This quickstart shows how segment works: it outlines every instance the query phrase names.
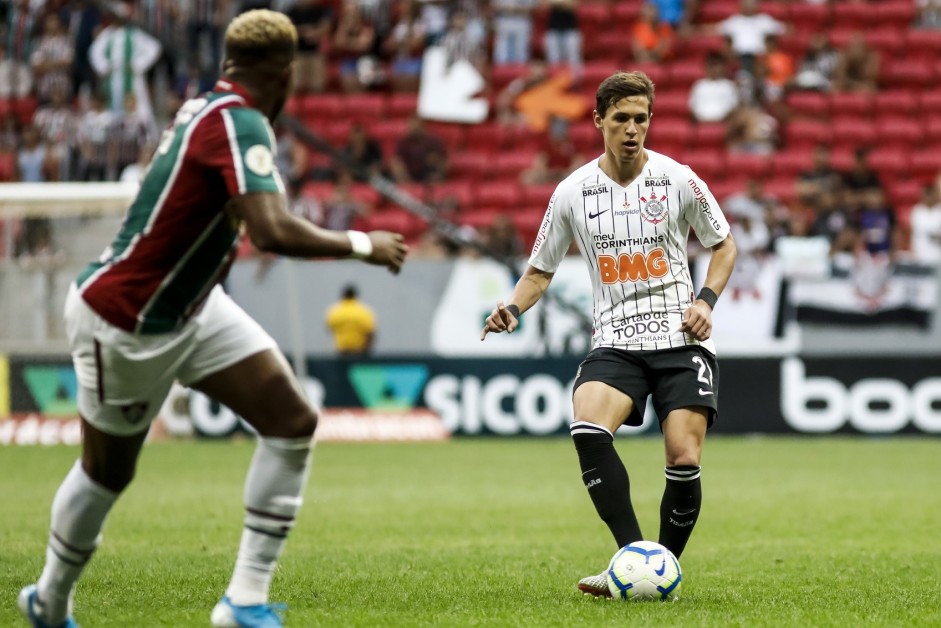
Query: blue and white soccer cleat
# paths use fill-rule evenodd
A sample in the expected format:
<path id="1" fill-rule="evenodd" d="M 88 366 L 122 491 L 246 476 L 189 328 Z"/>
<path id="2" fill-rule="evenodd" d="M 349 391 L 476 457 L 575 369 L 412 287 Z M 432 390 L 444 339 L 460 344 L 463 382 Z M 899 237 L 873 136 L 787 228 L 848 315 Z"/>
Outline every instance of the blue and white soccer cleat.
<path id="1" fill-rule="evenodd" d="M 263 604 L 244 606 L 239 606 L 232 604 L 228 597 L 223 597 L 213 610 L 211 616 L 211 623 L 214 628 L 280 628 L 284 625 L 282 616 L 287 607 L 283 604 Z"/>
<path id="2" fill-rule="evenodd" d="M 73 617 L 68 617 L 65 621 L 59 624 L 55 624 L 49 623 L 42 619 L 37 612 L 36 606 L 37 596 L 37 586 L 34 584 L 23 588 L 19 594 L 17 603 L 20 611 L 33 628 L 79 628 Z"/>

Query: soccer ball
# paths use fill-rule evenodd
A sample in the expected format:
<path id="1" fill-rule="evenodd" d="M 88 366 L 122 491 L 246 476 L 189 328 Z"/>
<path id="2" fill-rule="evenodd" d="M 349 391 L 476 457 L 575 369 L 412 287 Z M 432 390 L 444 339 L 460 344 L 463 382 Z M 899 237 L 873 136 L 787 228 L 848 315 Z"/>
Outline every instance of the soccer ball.
<path id="1" fill-rule="evenodd" d="M 682 574 L 678 559 L 665 547 L 652 541 L 638 541 L 625 546 L 614 555 L 607 571 L 607 583 L 613 597 L 628 600 L 678 600 L 681 587 Z"/>

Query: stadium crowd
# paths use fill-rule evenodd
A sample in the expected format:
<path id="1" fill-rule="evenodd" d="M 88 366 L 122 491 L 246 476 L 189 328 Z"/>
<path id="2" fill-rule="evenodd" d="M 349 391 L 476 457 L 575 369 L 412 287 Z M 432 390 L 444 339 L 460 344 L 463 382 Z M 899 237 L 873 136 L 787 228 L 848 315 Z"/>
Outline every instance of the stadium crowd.
<path id="1" fill-rule="evenodd" d="M 287 111 L 363 166 L 357 170 L 306 147 L 288 131 L 277 128 L 280 168 L 291 187 L 294 210 L 329 228 L 384 228 L 405 232 L 419 256 L 459 255 L 461 248 L 431 232 L 423 221 L 385 201 L 365 181 L 372 175 L 385 175 L 504 254 L 525 254 L 555 184 L 601 148 L 590 118 L 594 86 L 617 68 L 644 70 L 658 85 L 648 147 L 687 163 L 709 183 L 731 219 L 740 250 L 758 255 L 771 253 L 780 236 L 823 236 L 833 251 L 902 257 L 930 263 L 941 261 L 941 154 L 934 146 L 941 138 L 941 3 L 936 0 L 841 1 L 669 0 L 151 0 L 109 4 L 116 12 L 88 0 L 7 0 L 0 3 L 0 182 L 140 180 L 160 130 L 183 100 L 211 87 L 218 73 L 222 29 L 233 14 L 262 6 L 286 12 L 298 26 L 297 93 Z M 491 115 L 474 127 L 422 120 L 415 114 L 424 53 L 430 45 L 443 46 L 449 63 L 466 60 L 486 78 Z M 35 219 L 2 226 L 14 233 L 12 256 L 41 254 L 52 248 L 47 221 Z"/>

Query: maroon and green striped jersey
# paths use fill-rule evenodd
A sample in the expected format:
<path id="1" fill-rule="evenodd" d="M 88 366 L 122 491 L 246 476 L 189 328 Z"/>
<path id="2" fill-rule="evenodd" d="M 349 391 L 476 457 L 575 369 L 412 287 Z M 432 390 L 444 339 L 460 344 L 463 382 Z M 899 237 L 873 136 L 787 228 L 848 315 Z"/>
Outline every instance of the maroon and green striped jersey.
<path id="1" fill-rule="evenodd" d="M 223 210 L 230 198 L 253 192 L 284 193 L 284 187 L 274 161 L 275 137 L 267 118 L 254 107 L 250 96 L 241 85 L 221 79 L 211 92 L 186 102 L 178 112 L 172 125 L 164 133 L 136 197 L 117 236 L 98 261 L 89 265 L 76 280 L 85 301 L 103 318 L 116 327 L 132 333 L 155 334 L 176 331 L 199 309 L 213 286 L 223 279 L 232 261 L 239 236 L 239 226 Z"/>

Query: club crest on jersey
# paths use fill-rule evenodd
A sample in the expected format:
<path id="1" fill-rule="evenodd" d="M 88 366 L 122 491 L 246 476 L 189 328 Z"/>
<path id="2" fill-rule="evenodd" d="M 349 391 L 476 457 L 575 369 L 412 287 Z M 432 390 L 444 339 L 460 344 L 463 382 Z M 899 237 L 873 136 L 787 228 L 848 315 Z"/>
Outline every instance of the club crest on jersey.
<path id="1" fill-rule="evenodd" d="M 586 186 L 582 190 L 583 197 L 588 197 L 608 193 L 608 187 L 604 184 L 598 184 L 600 185 Z"/>
<path id="2" fill-rule="evenodd" d="M 667 208 L 663 201 L 667 199 L 667 195 L 663 195 L 658 198 L 654 196 L 649 199 L 642 197 L 639 198 L 643 203 L 641 210 L 641 216 L 644 220 L 653 224 L 657 224 L 661 222 L 666 218 L 667 212 Z"/>
<path id="3" fill-rule="evenodd" d="M 645 177 L 645 187 L 664 187 L 670 185 L 670 179 L 666 176 L 660 177 Z"/>
<path id="4" fill-rule="evenodd" d="M 274 160 L 270 149 L 264 145 L 256 144 L 247 149 L 244 156 L 244 161 L 245 165 L 250 171 L 259 176 L 264 177 L 269 176 L 272 172 L 274 168 Z"/>

